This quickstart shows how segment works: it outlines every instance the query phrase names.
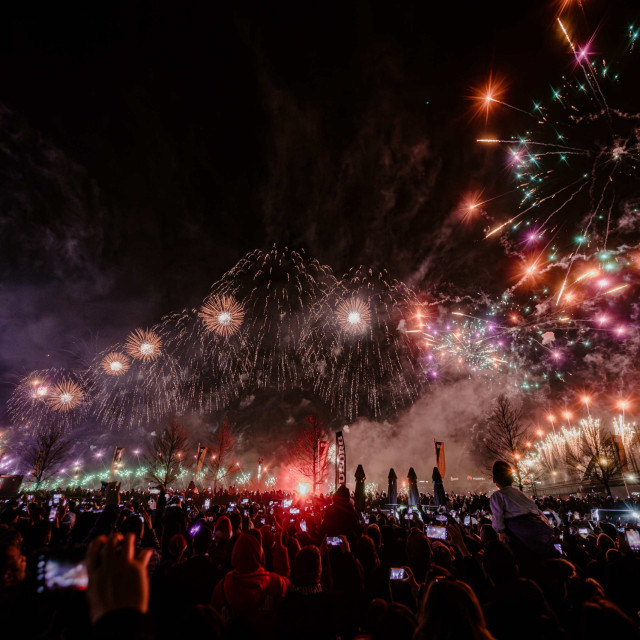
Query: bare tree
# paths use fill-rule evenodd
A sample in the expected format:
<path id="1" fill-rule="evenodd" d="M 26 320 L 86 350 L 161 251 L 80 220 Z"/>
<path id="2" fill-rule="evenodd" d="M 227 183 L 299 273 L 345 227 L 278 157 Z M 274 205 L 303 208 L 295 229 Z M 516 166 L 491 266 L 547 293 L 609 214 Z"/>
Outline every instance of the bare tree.
<path id="1" fill-rule="evenodd" d="M 147 474 L 151 480 L 165 486 L 175 481 L 180 471 L 180 465 L 188 439 L 188 434 L 176 420 L 172 419 L 168 425 L 148 443 L 144 460 L 147 467 Z"/>
<path id="2" fill-rule="evenodd" d="M 293 442 L 291 452 L 291 467 L 312 485 L 313 494 L 317 493 L 318 487 L 324 483 L 327 477 L 328 457 L 328 443 L 323 423 L 320 419 L 313 415 L 309 415 L 305 419 L 299 434 Z"/>
<path id="3" fill-rule="evenodd" d="M 234 454 L 236 441 L 232 435 L 230 425 L 225 420 L 219 429 L 213 434 L 212 441 L 210 448 L 211 455 L 209 465 L 208 463 L 209 472 L 213 477 L 213 488 L 215 494 L 219 482 L 221 482 L 234 473 L 238 472 L 238 468 L 229 463 Z"/>
<path id="4" fill-rule="evenodd" d="M 524 454 L 529 436 L 530 427 L 524 422 L 522 407 L 514 405 L 508 397 L 501 395 L 497 400 L 491 412 L 482 424 L 481 440 L 484 457 L 489 465 L 499 459 L 508 462 L 515 471 L 519 487 L 523 489 L 523 480 L 519 463 Z"/>
<path id="5" fill-rule="evenodd" d="M 58 470 L 69 451 L 70 441 L 61 424 L 47 423 L 36 428 L 31 437 L 22 455 L 22 461 L 31 468 L 36 487 L 42 482 L 50 477 Z"/>
<path id="6" fill-rule="evenodd" d="M 567 465 L 582 474 L 584 482 L 593 482 L 604 487 L 608 495 L 611 495 L 610 483 L 613 477 L 621 473 L 621 468 L 619 452 L 611 433 L 602 426 L 600 419 L 589 417 L 580 421 L 581 429 L 581 436 L 579 445 L 575 451 L 567 451 Z"/>

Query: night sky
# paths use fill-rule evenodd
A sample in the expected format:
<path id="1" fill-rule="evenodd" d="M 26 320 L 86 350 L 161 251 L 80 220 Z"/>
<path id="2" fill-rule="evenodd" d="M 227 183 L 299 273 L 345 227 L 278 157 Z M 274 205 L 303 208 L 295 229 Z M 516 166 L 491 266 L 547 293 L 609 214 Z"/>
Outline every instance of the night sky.
<path id="1" fill-rule="evenodd" d="M 509 180 L 496 151 L 474 143 L 485 122 L 471 117 L 470 93 L 493 71 L 508 78 L 510 103 L 524 102 L 570 68 L 571 60 L 553 27 L 554 5 L 546 2 L 520 0 L 516 2 L 448 3 L 218 3 L 120 2 L 29 5 L 17 2 L 3 8 L 0 30 L 0 382 L 0 400 L 5 400 L 18 378 L 33 368 L 76 365 L 138 325 L 151 325 L 169 311 L 198 303 L 218 278 L 249 250 L 280 244 L 303 249 L 339 273 L 359 263 L 387 268 L 392 275 L 424 290 L 452 285 L 460 292 L 502 291 L 506 283 L 501 246 L 484 244 L 482 229 L 464 226 L 458 213 L 459 203 L 470 190 L 500 191 Z M 605 1 L 596 4 L 603 23 L 614 18 Z M 490 124 L 508 129 L 512 113 Z M 615 3 L 621 16 L 633 3 Z"/>

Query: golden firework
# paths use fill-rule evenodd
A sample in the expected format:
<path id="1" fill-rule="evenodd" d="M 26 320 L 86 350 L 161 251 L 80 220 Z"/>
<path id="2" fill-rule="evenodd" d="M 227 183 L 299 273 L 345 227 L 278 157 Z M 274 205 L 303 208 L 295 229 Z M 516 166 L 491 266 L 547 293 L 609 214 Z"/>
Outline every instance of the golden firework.
<path id="1" fill-rule="evenodd" d="M 224 337 L 228 337 L 239 331 L 243 321 L 245 313 L 241 304 L 233 297 L 223 295 L 214 297 L 205 302 L 199 314 L 203 321 L 207 329 Z"/>
<path id="2" fill-rule="evenodd" d="M 101 364 L 103 371 L 109 375 L 118 376 L 123 375 L 130 367 L 130 359 L 125 355 L 118 352 L 111 352 L 102 359 Z"/>
<path id="3" fill-rule="evenodd" d="M 348 300 L 342 301 L 338 306 L 336 310 L 337 319 L 342 329 L 347 332 L 354 333 L 360 332 L 369 325 L 371 318 L 371 312 L 369 307 L 366 303 L 355 297 Z"/>
<path id="4" fill-rule="evenodd" d="M 50 393 L 48 399 L 52 410 L 65 412 L 69 411 L 81 404 L 83 397 L 83 392 L 81 387 L 76 383 L 70 380 L 64 380 L 54 386 Z"/>
<path id="5" fill-rule="evenodd" d="M 136 329 L 129 334 L 125 344 L 125 350 L 130 356 L 136 359 L 147 361 L 154 359 L 159 355 L 162 342 L 159 336 L 154 332 L 150 330 Z"/>

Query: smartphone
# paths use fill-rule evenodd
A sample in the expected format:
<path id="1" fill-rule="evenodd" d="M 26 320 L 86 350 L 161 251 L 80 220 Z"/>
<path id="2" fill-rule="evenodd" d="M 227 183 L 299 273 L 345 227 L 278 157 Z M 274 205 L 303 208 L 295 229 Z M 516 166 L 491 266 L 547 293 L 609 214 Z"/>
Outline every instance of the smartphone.
<path id="1" fill-rule="evenodd" d="M 464 519 L 464 526 L 470 526 L 471 522 L 471 518 L 470 515 L 466 515 Z"/>
<path id="2" fill-rule="evenodd" d="M 265 525 L 266 520 L 264 519 L 266 518 L 260 518 L 259 521 L 261 525 Z"/>
<path id="3" fill-rule="evenodd" d="M 557 552 L 563 556 L 566 556 L 561 544 L 557 543 L 555 543 L 554 546 Z"/>
<path id="4" fill-rule="evenodd" d="M 300 523 L 300 525 L 301 531 L 306 532 L 307 530 L 307 525 L 305 520 L 302 520 Z"/>
<path id="5" fill-rule="evenodd" d="M 634 529 L 628 529 L 625 534 L 627 542 L 632 551 L 636 552 L 640 551 L 640 532 Z"/>
<path id="6" fill-rule="evenodd" d="M 589 535 L 590 531 L 590 529 L 586 528 L 579 528 L 578 531 L 579 535 L 584 538 L 585 538 Z"/>
<path id="7" fill-rule="evenodd" d="M 53 494 L 52 503 L 52 504 L 56 505 L 59 503 L 62 496 L 62 494 Z"/>
<path id="8" fill-rule="evenodd" d="M 248 504 L 249 500 L 248 498 L 244 498 L 243 500 L 242 498 L 241 504 Z"/>
<path id="9" fill-rule="evenodd" d="M 342 543 L 342 539 L 338 536 L 330 536 L 326 538 L 326 544 L 330 546 L 340 546 Z"/>
<path id="10" fill-rule="evenodd" d="M 447 540 L 447 531 L 446 527 L 439 526 L 435 526 L 427 525 L 425 528 L 425 532 L 428 537 L 433 539 L 442 540 Z"/>
<path id="11" fill-rule="evenodd" d="M 144 516 L 140 515 L 138 517 L 143 524 L 145 523 L 145 519 Z"/>
<path id="12" fill-rule="evenodd" d="M 410 515 L 412 514 L 413 510 L 411 507 L 408 507 L 407 510 L 407 514 Z"/>
<path id="13" fill-rule="evenodd" d="M 52 551 L 39 557 L 37 565 L 38 590 L 39 594 L 46 590 L 61 590 L 65 589 L 84 590 L 88 587 L 88 575 L 83 553 L 71 551 L 59 552 Z"/>
<path id="14" fill-rule="evenodd" d="M 49 520 L 50 522 L 54 522 L 56 520 L 58 508 L 55 505 L 51 507 L 49 515 Z"/>
<path id="15" fill-rule="evenodd" d="M 228 512 L 233 512 L 234 510 L 234 506 L 230 506 L 232 505 L 228 506 L 227 511 Z"/>
<path id="16" fill-rule="evenodd" d="M 204 500 L 204 504 L 203 506 L 204 510 L 208 510 L 210 507 L 210 499 L 206 499 Z"/>
<path id="17" fill-rule="evenodd" d="M 442 522 L 448 522 L 448 519 L 446 515 L 441 515 L 439 514 L 435 516 L 435 518 L 436 520 Z"/>
<path id="18" fill-rule="evenodd" d="M 292 503 L 292 499 L 287 499 L 289 500 L 283 500 L 282 503 L 282 507 L 284 508 L 288 508 L 290 507 Z"/>
<path id="19" fill-rule="evenodd" d="M 299 508 L 292 508 L 294 507 L 290 508 L 290 513 L 293 514 L 298 514 L 300 512 Z"/>
<path id="20" fill-rule="evenodd" d="M 389 580 L 404 580 L 409 576 L 404 568 L 395 568 L 391 567 L 390 570 Z"/>

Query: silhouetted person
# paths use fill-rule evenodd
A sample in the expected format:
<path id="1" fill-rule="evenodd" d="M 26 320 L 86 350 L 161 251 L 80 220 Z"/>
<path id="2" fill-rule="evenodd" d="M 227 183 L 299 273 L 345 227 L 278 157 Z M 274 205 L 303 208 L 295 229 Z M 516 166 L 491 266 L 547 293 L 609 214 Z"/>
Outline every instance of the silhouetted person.
<path id="1" fill-rule="evenodd" d="M 436 506 L 446 506 L 446 497 L 443 484 L 443 480 L 440 473 L 438 467 L 434 467 L 432 477 L 433 483 L 434 501 Z"/>
<path id="2" fill-rule="evenodd" d="M 512 485 L 514 481 L 512 468 L 506 461 L 496 461 L 493 466 L 493 480 L 499 489 L 491 495 L 490 503 L 493 519 L 493 527 L 496 531 L 501 542 L 508 543 L 518 558 L 536 556 L 550 556 L 553 552 L 554 533 L 552 529 L 533 500 Z"/>

